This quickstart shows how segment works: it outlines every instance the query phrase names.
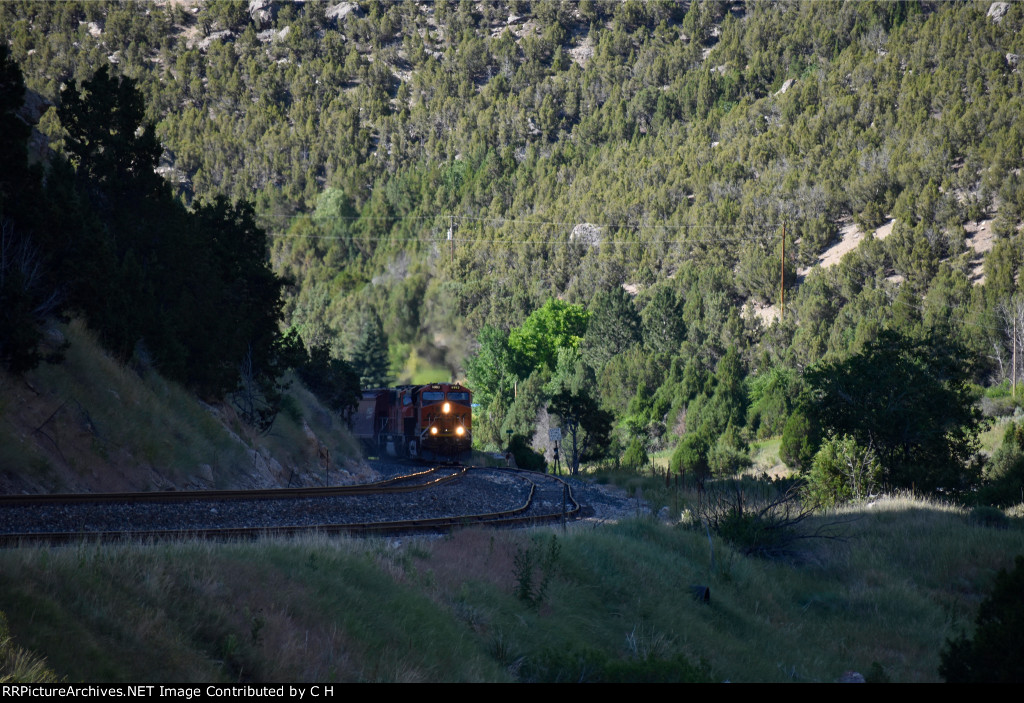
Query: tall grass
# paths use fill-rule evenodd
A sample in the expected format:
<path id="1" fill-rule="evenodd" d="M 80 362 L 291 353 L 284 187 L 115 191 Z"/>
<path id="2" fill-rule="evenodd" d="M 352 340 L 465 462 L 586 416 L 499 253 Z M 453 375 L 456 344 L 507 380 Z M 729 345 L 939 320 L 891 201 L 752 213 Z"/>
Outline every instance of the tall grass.
<path id="1" fill-rule="evenodd" d="M 16 645 L 9 633 L 6 619 L 4 615 L 0 612 L 0 684 L 13 683 L 30 683 L 53 682 L 58 680 L 53 671 L 48 668 L 44 659 Z"/>
<path id="2" fill-rule="evenodd" d="M 282 680 L 477 680 L 501 677 L 500 669 L 458 642 L 466 638 L 457 625 L 416 589 L 403 584 L 379 566 L 365 542 L 353 547 L 346 539 L 310 539 L 223 545 L 188 543 L 143 546 L 87 545 L 50 550 L 28 549 L 1 552 L 0 602 L 20 640 L 36 652 L 44 652 L 52 666 L 71 680 L 275 681 Z"/>
<path id="3" fill-rule="evenodd" d="M 19 645 L 47 659 L 55 674 L 73 680 L 339 680 L 350 681 L 644 680 L 833 681 L 849 670 L 897 681 L 937 681 L 938 654 L 946 638 L 973 626 L 975 612 L 998 570 L 1024 551 L 1024 531 L 977 526 L 958 507 L 901 496 L 850 507 L 812 520 L 845 520 L 843 539 L 817 542 L 797 562 L 749 558 L 703 530 L 642 519 L 598 527 L 580 523 L 566 531 L 463 531 L 443 539 L 369 540 L 317 537 L 232 544 L 83 545 L 50 550 L 32 547 L 0 551 L 0 606 Z M 532 568 L 532 585 L 529 597 L 523 596 L 523 568 Z M 695 600 L 693 586 L 709 588 L 710 604 Z"/>

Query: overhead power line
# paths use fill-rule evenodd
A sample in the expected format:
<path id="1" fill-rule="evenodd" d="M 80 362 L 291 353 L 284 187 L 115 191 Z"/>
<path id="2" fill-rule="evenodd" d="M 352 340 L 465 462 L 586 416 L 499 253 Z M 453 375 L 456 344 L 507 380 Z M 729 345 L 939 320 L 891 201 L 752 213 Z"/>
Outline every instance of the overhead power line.
<path id="1" fill-rule="evenodd" d="M 584 225 L 602 230 L 644 232 L 650 230 L 688 232 L 685 237 L 646 237 L 642 239 L 618 239 L 603 235 L 598 244 L 675 244 L 756 241 L 763 242 L 775 237 L 782 228 L 781 224 L 771 223 L 755 226 L 700 224 L 609 223 L 582 221 L 569 222 L 565 221 L 442 215 L 424 216 L 334 216 L 318 217 L 307 215 L 298 215 L 285 218 L 291 220 L 309 217 L 315 221 L 384 222 L 420 221 L 434 223 L 433 232 L 417 236 L 397 236 L 391 233 L 372 236 L 283 232 L 267 234 L 274 239 L 305 239 L 374 242 L 386 241 L 397 242 L 418 242 L 429 244 L 449 241 L 448 230 L 454 229 L 454 239 L 461 243 L 524 245 L 563 244 L 568 240 L 568 234 L 555 238 L 522 238 L 502 236 L 490 237 L 473 236 L 479 226 L 508 227 L 527 229 L 573 228 Z M 458 236 L 458 226 L 463 224 L 476 225 L 468 228 L 468 235 Z M 700 237 L 689 233 L 694 231 L 705 233 Z"/>

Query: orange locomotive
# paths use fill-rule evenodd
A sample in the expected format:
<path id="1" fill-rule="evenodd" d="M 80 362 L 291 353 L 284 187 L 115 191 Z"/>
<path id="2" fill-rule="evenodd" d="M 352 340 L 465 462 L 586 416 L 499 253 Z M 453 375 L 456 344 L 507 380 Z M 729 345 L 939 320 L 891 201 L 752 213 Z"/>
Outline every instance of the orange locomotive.
<path id="1" fill-rule="evenodd" d="M 381 453 L 431 460 L 445 460 L 458 461 L 467 457 L 471 447 L 471 390 L 454 383 L 422 384 L 364 391 L 357 412 L 353 418 L 353 429 L 355 436 Z"/>

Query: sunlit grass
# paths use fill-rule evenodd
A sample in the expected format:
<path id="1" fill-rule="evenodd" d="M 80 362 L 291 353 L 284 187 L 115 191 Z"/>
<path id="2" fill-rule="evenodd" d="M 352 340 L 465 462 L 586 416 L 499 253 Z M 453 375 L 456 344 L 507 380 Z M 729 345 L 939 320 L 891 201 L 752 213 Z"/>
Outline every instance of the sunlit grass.
<path id="1" fill-rule="evenodd" d="M 756 441 L 751 443 L 750 448 L 750 454 L 754 469 L 757 471 L 786 471 L 786 467 L 782 463 L 779 457 L 779 451 L 781 443 L 781 437 L 775 437 Z"/>
<path id="2" fill-rule="evenodd" d="M 1006 432 L 1007 424 L 1011 421 L 1011 417 L 996 418 L 980 433 L 978 437 L 981 450 L 990 456 L 1002 443 Z"/>

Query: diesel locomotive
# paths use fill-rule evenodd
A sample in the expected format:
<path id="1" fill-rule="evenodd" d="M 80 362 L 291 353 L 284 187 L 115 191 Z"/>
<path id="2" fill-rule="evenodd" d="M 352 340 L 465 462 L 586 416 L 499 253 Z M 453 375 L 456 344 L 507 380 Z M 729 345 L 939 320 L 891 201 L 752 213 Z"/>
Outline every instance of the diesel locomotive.
<path id="1" fill-rule="evenodd" d="M 458 383 L 436 383 L 423 385 L 409 385 L 392 388 L 364 390 L 353 420 L 353 429 L 355 436 L 381 454 L 422 459 L 430 461 L 461 461 L 469 456 L 472 441 L 471 404 L 472 392 Z"/>

